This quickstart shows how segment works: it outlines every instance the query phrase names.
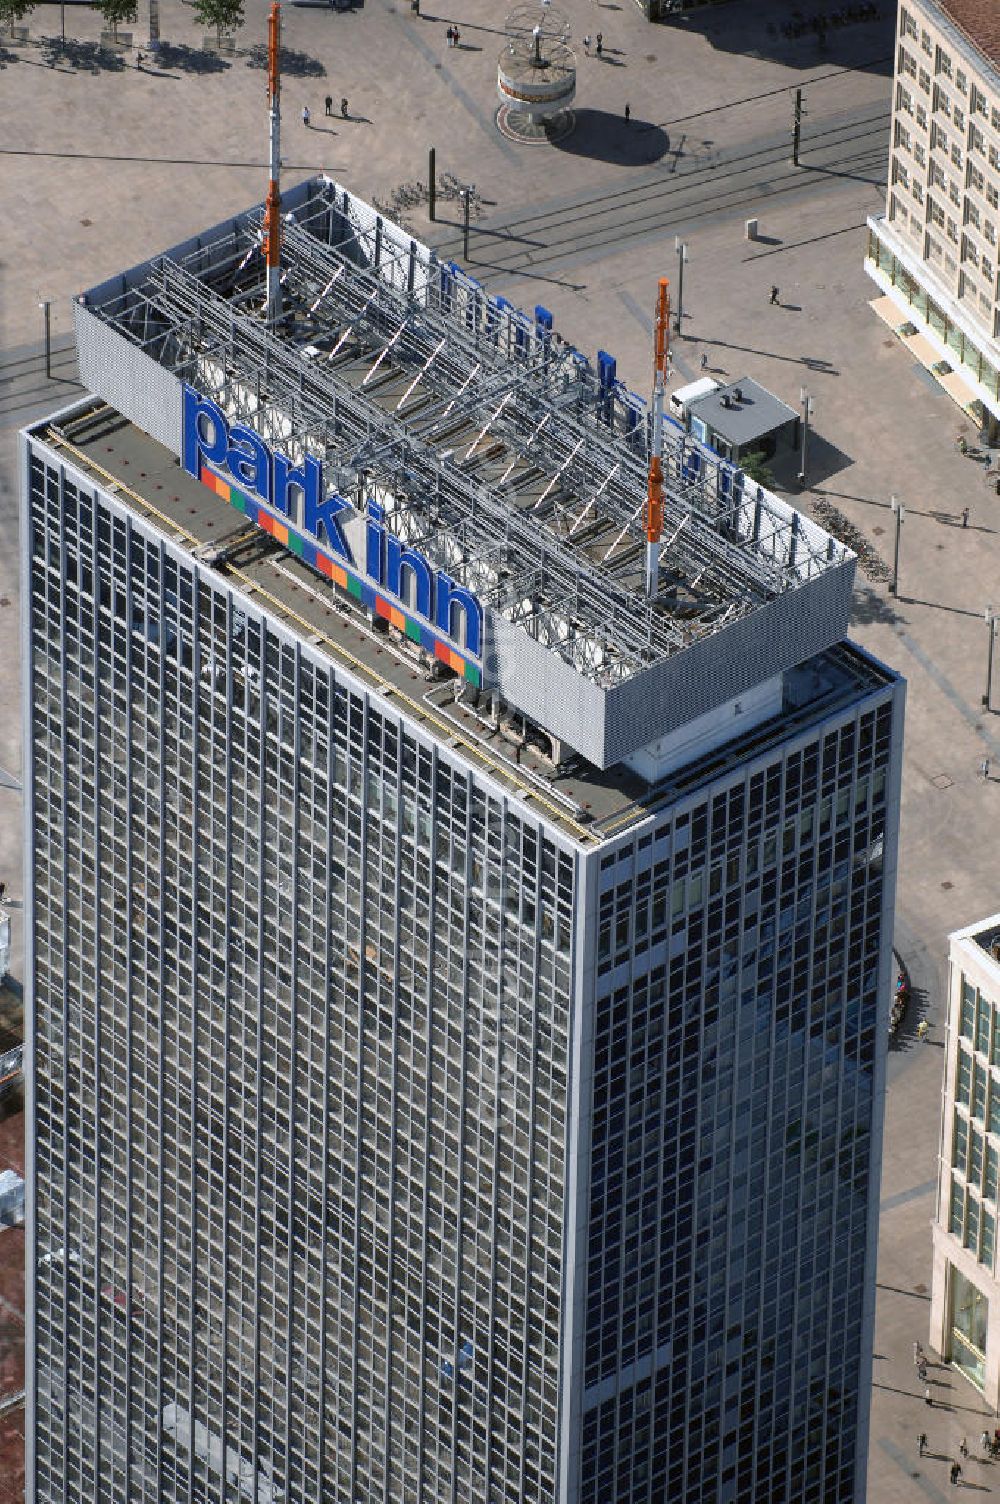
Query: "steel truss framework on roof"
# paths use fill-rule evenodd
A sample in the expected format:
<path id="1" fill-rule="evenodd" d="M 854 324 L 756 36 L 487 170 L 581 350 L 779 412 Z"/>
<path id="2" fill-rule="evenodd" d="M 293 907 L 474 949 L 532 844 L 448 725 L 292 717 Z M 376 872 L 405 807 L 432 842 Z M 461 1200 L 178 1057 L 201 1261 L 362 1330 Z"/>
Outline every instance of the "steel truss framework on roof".
<path id="1" fill-rule="evenodd" d="M 283 316 L 274 328 L 266 324 L 261 208 L 240 216 L 212 234 L 147 263 L 89 308 L 149 355 L 294 458 L 308 452 L 323 460 L 327 479 L 358 506 L 373 495 L 384 508 L 389 528 L 476 593 L 493 612 L 518 625 L 599 685 L 620 682 L 843 562 L 850 554 L 826 533 L 673 426 L 665 437 L 666 501 L 659 590 L 654 600 L 645 595 L 643 511 L 650 431 L 646 404 L 554 334 L 544 309 L 526 316 L 323 177 L 308 184 L 283 224 Z"/>

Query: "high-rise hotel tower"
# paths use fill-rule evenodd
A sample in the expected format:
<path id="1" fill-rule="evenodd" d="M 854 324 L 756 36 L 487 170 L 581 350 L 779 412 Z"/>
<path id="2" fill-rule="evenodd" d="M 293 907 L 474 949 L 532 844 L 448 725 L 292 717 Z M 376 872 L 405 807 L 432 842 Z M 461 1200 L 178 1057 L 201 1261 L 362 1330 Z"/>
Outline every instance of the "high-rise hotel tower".
<path id="1" fill-rule="evenodd" d="M 593 363 L 557 338 L 545 309 L 520 313 L 324 177 L 284 198 L 281 315 L 265 318 L 258 207 L 81 296 L 76 330 L 87 397 L 23 436 L 23 543 L 31 1051 L 29 1498 L 38 1501 L 253 1501 L 270 1504 L 645 1504 L 663 1501 L 851 1501 L 863 1498 L 902 709 L 901 683 L 845 639 L 855 560 L 836 540 L 667 423 L 664 540 L 652 597 L 646 589 L 643 520 L 650 418 L 602 352 Z"/>

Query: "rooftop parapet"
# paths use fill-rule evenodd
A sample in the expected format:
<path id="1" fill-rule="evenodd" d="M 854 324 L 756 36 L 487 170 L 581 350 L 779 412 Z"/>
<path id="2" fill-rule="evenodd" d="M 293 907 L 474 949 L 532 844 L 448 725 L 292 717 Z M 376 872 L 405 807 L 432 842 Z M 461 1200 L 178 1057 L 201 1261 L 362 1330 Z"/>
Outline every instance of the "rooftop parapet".
<path id="1" fill-rule="evenodd" d="M 846 634 L 855 557 L 819 527 L 668 422 L 664 434 L 664 538 L 657 595 L 645 594 L 643 509 L 650 438 L 647 405 L 618 382 L 610 356 L 591 361 L 559 338 L 545 309 L 526 314 L 496 296 L 331 180 L 320 176 L 283 196 L 282 320 L 266 321 L 261 204 L 80 296 L 76 311 L 83 383 L 158 440 L 246 517 L 455 669 L 602 768 L 831 645 Z"/>

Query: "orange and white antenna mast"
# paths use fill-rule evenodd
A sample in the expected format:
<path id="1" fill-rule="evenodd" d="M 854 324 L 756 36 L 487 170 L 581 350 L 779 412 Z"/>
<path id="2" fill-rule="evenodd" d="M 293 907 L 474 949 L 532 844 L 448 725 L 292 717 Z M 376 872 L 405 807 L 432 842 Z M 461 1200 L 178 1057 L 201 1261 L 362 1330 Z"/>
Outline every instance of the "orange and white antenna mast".
<path id="1" fill-rule="evenodd" d="M 280 42 L 280 5 L 277 0 L 272 0 L 268 20 L 268 84 L 269 116 L 269 160 L 270 178 L 265 208 L 263 249 L 266 260 L 266 314 L 269 325 L 280 319 L 282 311 L 282 298 L 280 280 L 281 234 L 280 189 L 280 77 L 279 64 Z"/>
<path id="2" fill-rule="evenodd" d="M 666 277 L 659 280 L 655 325 L 652 447 L 649 466 L 646 512 L 646 584 L 648 596 L 655 598 L 658 588 L 659 556 L 663 522 L 663 498 L 662 437 L 664 392 L 669 360 L 669 319 L 670 315 L 669 282 Z"/>

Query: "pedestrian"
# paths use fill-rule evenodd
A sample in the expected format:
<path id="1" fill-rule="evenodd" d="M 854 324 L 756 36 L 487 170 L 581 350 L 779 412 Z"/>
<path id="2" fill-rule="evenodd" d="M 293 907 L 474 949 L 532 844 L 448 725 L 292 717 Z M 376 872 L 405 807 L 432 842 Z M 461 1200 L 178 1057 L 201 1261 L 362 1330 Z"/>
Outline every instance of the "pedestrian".
<path id="1" fill-rule="evenodd" d="M 630 117 L 631 113 L 630 109 L 630 105 L 627 101 L 624 107 L 624 119 L 627 126 L 630 122 Z"/>
<path id="2" fill-rule="evenodd" d="M 967 1459 L 969 1455 L 969 1449 L 965 1438 L 963 1435 L 959 1447 L 959 1452 L 963 1459 Z"/>
<path id="3" fill-rule="evenodd" d="M 603 34 L 599 31 L 596 36 L 596 56 L 601 57 L 603 53 Z"/>
<path id="4" fill-rule="evenodd" d="M 583 37 L 583 43 L 586 55 L 590 56 L 590 48 L 592 39 L 589 33 Z"/>
<path id="5" fill-rule="evenodd" d="M 962 1470 L 960 1465 L 957 1461 L 953 1461 L 951 1465 L 950 1474 L 950 1480 L 953 1485 L 957 1484 L 962 1475 Z"/>
<path id="6" fill-rule="evenodd" d="M 988 781 L 990 776 L 990 763 L 988 758 L 984 758 L 981 763 L 980 768 L 980 775 L 983 781 Z"/>
<path id="7" fill-rule="evenodd" d="M 924 1394 L 924 1402 L 929 1407 L 933 1407 L 933 1401 L 930 1388 L 925 1385 Z"/>
<path id="8" fill-rule="evenodd" d="M 709 362 L 707 353 L 702 353 L 701 358 L 701 371 L 707 371 Z"/>
<path id="9" fill-rule="evenodd" d="M 776 305 L 779 303 L 779 289 L 777 285 L 772 285 L 770 291 L 770 305 Z"/>
<path id="10" fill-rule="evenodd" d="M 0 881 L 0 902 L 3 902 L 5 896 L 6 890 L 6 881 Z"/>
<path id="11" fill-rule="evenodd" d="M 968 506 L 963 509 L 962 516 L 962 529 L 967 529 L 968 525 L 970 510 Z"/>
<path id="12" fill-rule="evenodd" d="M 922 1432 L 918 1436 L 918 1454 L 921 1459 L 924 1455 L 927 1444 L 927 1434 Z"/>
<path id="13" fill-rule="evenodd" d="M 918 1382 L 925 1383 L 927 1379 L 927 1364 L 922 1360 L 917 1370 Z M 923 1041 L 926 1037 L 929 1027 L 926 1020 L 921 1020 L 917 1030 L 918 1037 Z"/>
<path id="14" fill-rule="evenodd" d="M 144 59 L 144 57 L 141 51 L 138 51 L 136 58 L 136 65 L 137 71 L 141 71 Z"/>
<path id="15" fill-rule="evenodd" d="M 917 1037 L 922 1041 L 926 1039 L 929 1031 L 929 1022 L 925 1019 L 921 1019 L 918 1024 L 916 1029 Z M 927 1370 L 925 1362 L 921 1359 L 917 1366 L 918 1378 L 922 1381 L 926 1378 Z"/>
<path id="16" fill-rule="evenodd" d="M 460 32 L 458 27 L 456 26 L 453 32 L 453 45 L 457 48 L 460 43 Z"/>
<path id="17" fill-rule="evenodd" d="M 332 96 L 328 95 L 325 98 L 325 115 L 328 117 L 332 117 L 333 113 L 333 101 Z"/>
<path id="18" fill-rule="evenodd" d="M 304 105 L 302 109 L 302 122 L 304 127 L 308 128 L 310 127 L 311 119 L 310 111 L 307 105 Z"/>
<path id="19" fill-rule="evenodd" d="M 348 101 L 347 97 L 342 97 L 340 104 L 341 117 L 345 119 L 349 118 L 348 105 Z"/>
<path id="20" fill-rule="evenodd" d="M 452 27 L 450 24 L 446 31 L 447 45 L 451 48 L 454 44 L 454 32 Z"/>
<path id="21" fill-rule="evenodd" d="M 919 1363 L 923 1356 L 923 1351 L 922 1346 L 919 1341 L 914 1341 L 913 1346 L 913 1357 L 914 1365 Z"/>
<path id="22" fill-rule="evenodd" d="M 988 1455 L 990 1451 L 990 1438 L 988 1430 L 984 1430 L 980 1438 L 980 1444 L 983 1452 Z"/>

